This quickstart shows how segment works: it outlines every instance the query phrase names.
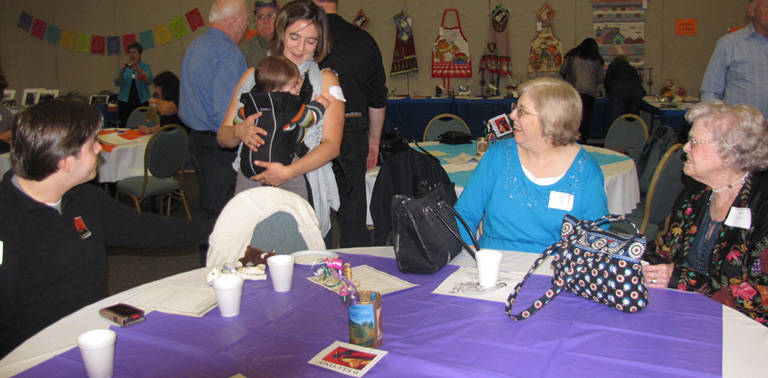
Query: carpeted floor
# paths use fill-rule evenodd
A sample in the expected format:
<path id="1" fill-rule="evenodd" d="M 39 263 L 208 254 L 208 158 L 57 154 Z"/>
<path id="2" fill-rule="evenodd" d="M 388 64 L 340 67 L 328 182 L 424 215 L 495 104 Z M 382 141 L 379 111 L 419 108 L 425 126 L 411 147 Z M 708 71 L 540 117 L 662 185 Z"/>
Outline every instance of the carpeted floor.
<path id="1" fill-rule="evenodd" d="M 111 247 L 107 246 L 108 274 L 107 282 L 109 295 L 121 292 L 139 285 L 200 267 L 198 246 L 170 249 L 142 249 L 122 247 Z M 195 174 L 191 173 L 184 176 L 184 186 L 193 220 L 200 217 L 199 194 Z M 171 216 L 182 219 L 186 219 L 186 215 L 182 205 L 172 211 Z M 121 197 L 120 203 L 135 210 L 132 200 L 127 197 Z M 142 211 L 152 211 L 148 200 Z"/>

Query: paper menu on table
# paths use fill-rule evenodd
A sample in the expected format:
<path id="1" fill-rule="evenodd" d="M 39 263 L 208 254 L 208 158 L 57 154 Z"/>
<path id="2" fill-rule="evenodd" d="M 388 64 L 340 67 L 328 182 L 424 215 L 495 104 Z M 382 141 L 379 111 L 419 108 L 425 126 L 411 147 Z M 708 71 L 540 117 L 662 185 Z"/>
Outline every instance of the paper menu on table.
<path id="1" fill-rule="evenodd" d="M 469 162 L 461 164 L 453 164 L 441 165 L 447 173 L 454 173 L 459 172 L 470 171 L 474 170 L 477 166 L 478 162 Z"/>
<path id="2" fill-rule="evenodd" d="M 361 265 L 352 267 L 352 282 L 355 282 L 358 290 L 362 290 L 375 291 L 383 295 L 411 288 L 419 285 L 405 281 L 399 278 L 383 272 L 366 265 Z M 307 278 L 312 282 L 317 284 L 333 292 L 338 292 L 340 286 L 331 287 L 323 283 L 324 276 L 313 276 Z"/>
<path id="3" fill-rule="evenodd" d="M 173 284 L 159 283 L 133 295 L 122 302 L 142 309 L 146 311 L 155 310 L 167 313 L 199 317 L 203 316 L 209 311 L 217 306 L 217 301 L 214 290 L 209 285 L 195 285 Z"/>
<path id="4" fill-rule="evenodd" d="M 479 299 L 497 302 L 505 302 L 515 285 L 524 278 L 525 274 L 501 271 L 498 278 L 497 285 L 491 288 L 484 288 L 479 286 L 477 271 L 476 267 L 461 267 L 442 282 L 433 292 L 435 294 L 447 295 Z"/>
<path id="5" fill-rule="evenodd" d="M 465 164 L 463 163 L 473 162 L 477 163 L 479 160 L 479 158 L 475 156 L 470 155 L 466 153 L 462 152 L 462 153 L 453 158 L 449 158 L 443 159 L 447 162 L 451 164 L 458 165 Z"/>

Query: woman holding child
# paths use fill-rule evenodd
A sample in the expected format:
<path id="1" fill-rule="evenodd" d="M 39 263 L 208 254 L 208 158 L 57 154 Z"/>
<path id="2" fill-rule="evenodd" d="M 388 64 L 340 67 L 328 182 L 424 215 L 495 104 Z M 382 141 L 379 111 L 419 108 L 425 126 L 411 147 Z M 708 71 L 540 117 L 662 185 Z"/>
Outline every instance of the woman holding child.
<path id="1" fill-rule="evenodd" d="M 307 129 L 304 143 L 309 151 L 289 165 L 266 162 L 254 162 L 265 169 L 264 173 L 248 178 L 239 173 L 236 192 L 260 185 L 268 185 L 280 187 L 300 195 L 312 203 L 324 234 L 330 229 L 330 208 L 337 209 L 339 204 L 338 188 L 329 162 L 339 154 L 343 131 L 345 109 L 342 92 L 336 74 L 329 70 L 320 70 L 317 63 L 330 53 L 330 38 L 328 31 L 326 15 L 322 9 L 310 2 L 295 1 L 286 5 L 279 11 L 275 21 L 275 35 L 270 51 L 271 55 L 282 55 L 298 66 L 304 80 L 310 80 L 313 100 L 321 95 L 328 100 L 327 110 L 323 120 L 318 120 L 314 126 Z M 254 71 L 252 67 L 244 73 L 234 94 L 227 114 L 216 138 L 222 147 L 236 147 L 242 143 L 242 147 L 256 150 L 263 145 L 266 131 L 254 125 L 258 114 L 247 117 L 244 122 L 233 125 L 238 108 L 240 95 L 251 90 L 255 84 Z M 234 167 L 239 170 L 239 163 Z"/>

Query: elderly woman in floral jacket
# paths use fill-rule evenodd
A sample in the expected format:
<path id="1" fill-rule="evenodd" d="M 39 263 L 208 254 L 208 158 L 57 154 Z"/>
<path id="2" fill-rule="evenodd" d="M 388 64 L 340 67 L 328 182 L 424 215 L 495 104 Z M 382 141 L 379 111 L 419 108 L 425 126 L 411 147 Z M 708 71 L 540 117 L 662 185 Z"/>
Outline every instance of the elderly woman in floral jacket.
<path id="1" fill-rule="evenodd" d="M 764 325 L 768 325 L 768 183 L 758 172 L 768 167 L 768 129 L 764 118 L 758 110 L 746 105 L 729 106 L 719 102 L 696 104 L 685 116 L 693 125 L 684 149 L 687 155 L 683 172 L 700 183 L 684 190 L 678 198 L 671 216 L 670 230 L 665 236 L 665 243 L 654 253 L 646 254 L 651 264 L 644 267 L 645 278 L 649 287 L 666 288 L 700 292 L 723 304 L 736 309 Z"/>

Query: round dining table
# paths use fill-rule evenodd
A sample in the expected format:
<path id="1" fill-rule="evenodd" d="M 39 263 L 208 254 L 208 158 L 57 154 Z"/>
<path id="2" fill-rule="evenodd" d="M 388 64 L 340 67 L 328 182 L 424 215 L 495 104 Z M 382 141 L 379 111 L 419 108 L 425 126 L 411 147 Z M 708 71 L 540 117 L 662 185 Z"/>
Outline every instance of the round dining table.
<path id="1" fill-rule="evenodd" d="M 604 175 L 604 186 L 607 198 L 608 211 L 612 214 L 623 215 L 631 213 L 635 208 L 640 200 L 638 177 L 634 161 L 625 155 L 615 151 L 599 147 L 586 145 L 582 147 L 596 159 Z M 441 144 L 437 142 L 423 142 L 417 143 L 427 151 L 436 155 L 440 160 L 443 167 L 448 173 L 449 177 L 454 184 L 457 196 L 461 194 L 470 177 L 472 172 L 481 158 L 476 155 L 476 141 L 470 144 L 452 145 Z M 369 209 L 373 190 L 379 170 L 378 166 L 366 172 L 366 196 Z M 458 165 L 454 159 L 463 154 L 474 159 Z M 372 226 L 373 222 L 369 210 L 367 216 L 367 225 Z"/>

